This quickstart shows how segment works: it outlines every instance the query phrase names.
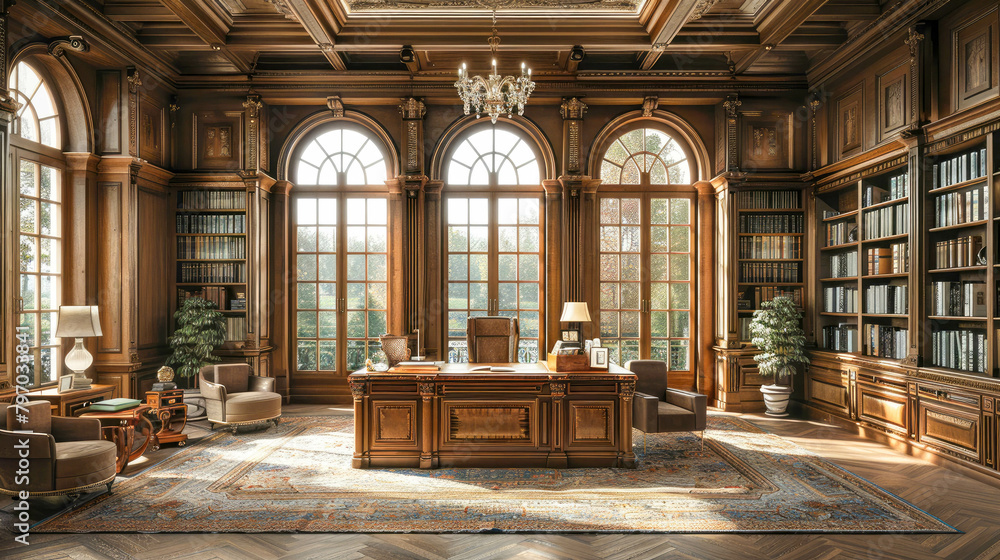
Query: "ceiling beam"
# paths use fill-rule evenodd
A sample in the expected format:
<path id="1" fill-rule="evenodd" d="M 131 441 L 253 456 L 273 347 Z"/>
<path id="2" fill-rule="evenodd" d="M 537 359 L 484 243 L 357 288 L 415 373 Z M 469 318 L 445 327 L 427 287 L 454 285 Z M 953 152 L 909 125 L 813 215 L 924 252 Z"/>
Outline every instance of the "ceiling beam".
<path id="1" fill-rule="evenodd" d="M 105 16 L 114 21 L 137 22 L 164 21 L 174 21 L 178 19 L 176 15 L 161 4 L 155 0 L 135 0 L 137 1 L 122 2 L 111 4 L 105 4 L 104 9 Z"/>
<path id="2" fill-rule="evenodd" d="M 661 0 L 655 7 L 649 17 L 645 22 L 646 29 L 649 34 L 651 43 L 655 46 L 664 46 L 670 44 L 681 29 L 691 18 L 696 9 L 700 4 L 711 0 Z"/>
<path id="3" fill-rule="evenodd" d="M 346 65 L 341 55 L 334 50 L 337 35 L 342 30 L 346 15 L 339 1 L 325 2 L 318 0 L 286 0 L 286 4 L 303 27 L 335 70 L 346 70 Z"/>
<path id="4" fill-rule="evenodd" d="M 774 7 L 763 18 L 757 27 L 761 47 L 749 53 L 737 61 L 735 70 L 737 74 L 743 73 L 768 52 L 790 36 L 794 32 L 814 13 L 822 7 L 828 0 L 797 0 L 790 2 L 775 2 Z"/>
<path id="5" fill-rule="evenodd" d="M 203 41 L 213 50 L 218 52 L 236 68 L 239 72 L 246 73 L 250 71 L 250 63 L 239 54 L 233 51 L 226 46 L 228 36 L 232 22 L 218 13 L 212 10 L 209 3 L 197 3 L 180 0 L 160 0 L 164 6 L 178 17 L 182 23 Z"/>

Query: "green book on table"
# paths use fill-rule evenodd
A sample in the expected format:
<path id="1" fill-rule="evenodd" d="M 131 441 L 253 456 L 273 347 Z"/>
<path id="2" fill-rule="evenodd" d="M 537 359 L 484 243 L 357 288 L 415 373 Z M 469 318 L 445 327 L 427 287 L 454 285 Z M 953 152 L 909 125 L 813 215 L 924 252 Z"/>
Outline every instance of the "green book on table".
<path id="1" fill-rule="evenodd" d="M 96 402 L 91 404 L 88 408 L 92 411 L 117 411 L 135 407 L 142 403 L 139 399 L 115 398 Z"/>

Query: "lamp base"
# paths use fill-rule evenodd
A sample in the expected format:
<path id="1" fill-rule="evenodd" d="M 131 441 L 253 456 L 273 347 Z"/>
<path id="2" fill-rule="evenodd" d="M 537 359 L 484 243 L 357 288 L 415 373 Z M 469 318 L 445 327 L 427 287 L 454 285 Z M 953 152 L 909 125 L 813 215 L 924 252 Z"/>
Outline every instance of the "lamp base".
<path id="1" fill-rule="evenodd" d="M 83 371 L 75 371 L 73 374 L 73 378 L 72 389 L 87 389 L 92 387 L 92 381 L 87 377 Z"/>

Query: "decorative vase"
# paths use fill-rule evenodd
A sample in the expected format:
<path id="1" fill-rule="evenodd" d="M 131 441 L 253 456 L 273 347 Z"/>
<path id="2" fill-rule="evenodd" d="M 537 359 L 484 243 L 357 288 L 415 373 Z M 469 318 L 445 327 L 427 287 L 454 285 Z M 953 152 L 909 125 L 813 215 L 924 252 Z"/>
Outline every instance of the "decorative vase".
<path id="1" fill-rule="evenodd" d="M 171 367 L 167 366 L 162 366 L 157 372 L 157 380 L 163 383 L 171 382 L 173 380 L 175 373 Z"/>
<path id="2" fill-rule="evenodd" d="M 766 407 L 766 415 L 773 416 L 783 417 L 788 415 L 786 411 L 792 389 L 791 387 L 778 385 L 765 385 L 760 387 Z"/>

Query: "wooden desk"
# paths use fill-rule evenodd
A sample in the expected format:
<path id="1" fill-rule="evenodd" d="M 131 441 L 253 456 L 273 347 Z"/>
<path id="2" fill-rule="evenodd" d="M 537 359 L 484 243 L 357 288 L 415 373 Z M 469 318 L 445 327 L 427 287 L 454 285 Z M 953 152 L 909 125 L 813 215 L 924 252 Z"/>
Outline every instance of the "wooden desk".
<path id="1" fill-rule="evenodd" d="M 450 467 L 635 467 L 635 457 L 632 451 L 632 403 L 636 375 L 614 364 L 607 372 L 550 372 L 545 363 L 532 364 L 492 364 L 517 369 L 511 373 L 469 372 L 470 368 L 487 364 L 445 364 L 439 372 L 408 374 L 359 371 L 349 376 L 355 411 L 355 450 L 352 467 L 411 467 L 427 468 Z"/>
<path id="2" fill-rule="evenodd" d="M 62 393 L 58 392 L 57 388 L 53 387 L 42 390 L 30 391 L 27 395 L 29 400 L 48 400 L 52 405 L 52 415 L 70 417 L 77 415 L 80 410 L 97 401 L 114 398 L 115 387 L 111 385 L 105 385 L 93 384 L 90 388 L 74 390 Z"/>

